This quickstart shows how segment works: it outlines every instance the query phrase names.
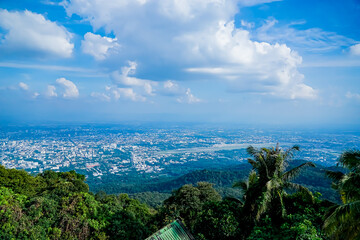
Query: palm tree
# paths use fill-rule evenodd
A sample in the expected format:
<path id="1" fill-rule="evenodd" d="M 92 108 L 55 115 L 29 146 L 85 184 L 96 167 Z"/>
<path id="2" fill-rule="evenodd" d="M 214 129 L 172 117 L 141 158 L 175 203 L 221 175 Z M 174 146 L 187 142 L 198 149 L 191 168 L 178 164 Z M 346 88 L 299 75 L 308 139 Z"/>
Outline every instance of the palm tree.
<path id="1" fill-rule="evenodd" d="M 350 150 L 344 152 L 339 159 L 338 165 L 349 169 L 349 173 L 331 171 L 327 171 L 326 175 L 333 180 L 333 188 L 337 190 L 340 194 L 342 204 L 334 207 L 328 211 L 324 225 L 324 229 L 333 239 L 360 239 L 360 150 Z"/>
<path id="2" fill-rule="evenodd" d="M 283 199 L 286 194 L 285 189 L 293 189 L 301 191 L 312 197 L 311 192 L 306 188 L 298 184 L 290 182 L 292 180 L 297 176 L 304 167 L 309 166 L 315 167 L 314 163 L 308 162 L 304 163 L 290 170 L 286 171 L 287 164 L 292 158 L 294 151 L 298 151 L 299 147 L 296 145 L 285 151 L 279 148 L 278 143 L 276 147 L 256 149 L 250 145 L 247 149 L 247 153 L 253 157 L 247 160 L 252 165 L 253 169 L 247 181 L 235 183 L 234 186 L 241 187 L 244 192 L 244 203 L 243 208 L 244 214 L 247 218 L 247 223 L 252 224 L 258 220 L 263 213 L 268 212 L 272 215 L 273 218 L 281 218 L 285 216 L 286 212 Z"/>

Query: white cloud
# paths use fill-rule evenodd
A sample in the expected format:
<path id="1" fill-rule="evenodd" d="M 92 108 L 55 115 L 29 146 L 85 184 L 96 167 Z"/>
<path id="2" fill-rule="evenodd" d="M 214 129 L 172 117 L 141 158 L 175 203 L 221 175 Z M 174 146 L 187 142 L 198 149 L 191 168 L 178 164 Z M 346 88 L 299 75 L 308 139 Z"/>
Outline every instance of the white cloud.
<path id="1" fill-rule="evenodd" d="M 360 44 L 356 44 L 350 47 L 350 52 L 354 55 L 360 55 Z"/>
<path id="2" fill-rule="evenodd" d="M 104 93 L 94 92 L 93 92 L 89 95 L 92 97 L 98 99 L 102 101 L 110 102 L 111 101 L 111 97 L 108 95 Z"/>
<path id="3" fill-rule="evenodd" d="M 48 85 L 45 94 L 47 97 L 57 97 L 56 88 L 56 87 L 52 85 Z"/>
<path id="4" fill-rule="evenodd" d="M 34 98 L 36 98 L 41 95 L 37 92 L 34 92 L 32 96 Z"/>
<path id="5" fill-rule="evenodd" d="M 106 93 L 94 92 L 90 94 L 91 97 L 96 98 L 100 100 L 109 102 L 112 100 L 116 101 L 122 99 L 128 100 L 136 102 L 144 102 L 148 100 L 141 92 L 137 87 L 139 85 L 134 85 L 135 89 L 131 87 L 117 87 L 119 85 L 105 86 Z M 176 97 L 176 101 L 182 103 L 192 103 L 203 102 L 192 94 L 190 88 L 186 89 L 180 86 L 177 82 L 172 80 L 164 81 L 161 85 L 157 84 L 155 85 L 156 89 L 156 93 L 162 96 L 172 97 Z M 157 95 L 154 93 L 146 96 L 153 97 Z M 132 84 L 127 84 L 129 86 Z"/>
<path id="6" fill-rule="evenodd" d="M 209 67 L 191 68 L 185 69 L 189 72 L 217 75 L 221 78 L 226 80 L 233 92 L 255 92 L 284 98 L 293 99 L 301 98 L 308 99 L 312 99 L 316 97 L 316 91 L 303 83 L 304 76 L 298 72 L 297 67 L 302 61 L 301 57 L 284 44 L 271 44 L 264 42 L 251 41 L 247 30 L 236 29 L 233 22 L 226 23 L 222 22 L 212 31 L 206 31 L 197 35 L 191 35 L 183 37 L 183 41 L 188 41 L 192 43 L 197 41 L 197 48 L 193 55 L 199 57 L 204 56 L 214 62 L 219 61 L 218 65 L 224 65 L 221 67 Z"/>
<path id="7" fill-rule="evenodd" d="M 160 90 L 160 93 L 164 95 L 175 96 L 185 94 L 183 93 L 187 90 L 181 87 L 180 87 L 178 83 L 172 80 L 168 80 L 163 83 L 163 89 Z"/>
<path id="8" fill-rule="evenodd" d="M 117 71 L 114 71 L 111 75 L 112 78 L 114 83 L 119 86 L 135 87 L 139 87 L 143 89 L 144 92 L 148 95 L 154 95 L 153 90 L 153 86 L 157 85 L 157 83 L 156 82 L 144 79 L 141 79 L 134 77 L 129 76 L 135 74 L 137 66 L 137 62 L 130 61 L 128 62 L 129 66 L 123 67 L 121 68 L 121 72 Z"/>
<path id="9" fill-rule="evenodd" d="M 68 98 L 68 99 L 72 98 L 76 98 L 79 96 L 79 92 L 77 86 L 71 81 L 64 78 L 60 78 L 56 80 L 57 85 L 62 89 L 62 97 L 64 98 Z"/>
<path id="10" fill-rule="evenodd" d="M 94 69 L 90 69 L 75 67 L 64 66 L 58 65 L 52 65 L 32 64 L 16 63 L 10 62 L 0 62 L 0 67 L 10 68 L 27 69 L 36 69 L 40 70 L 57 71 L 77 72 L 78 73 L 93 73 L 93 75 L 96 71 Z"/>
<path id="11" fill-rule="evenodd" d="M 62 6 L 62 4 L 63 0 L 54 1 L 48 0 L 42 0 L 41 3 L 45 5 L 58 6 Z"/>
<path id="12" fill-rule="evenodd" d="M 13 13 L 6 10 L 0 10 L 0 27 L 6 30 L 7 32 L 0 43 L 1 50 L 4 52 L 20 52 L 25 55 L 37 54 L 48 56 L 49 55 L 66 58 L 71 56 L 74 46 L 71 42 L 72 34 L 67 31 L 63 26 L 60 26 L 56 23 L 46 19 L 43 15 L 26 10 L 23 12 L 14 11 Z"/>
<path id="13" fill-rule="evenodd" d="M 104 26 L 108 32 L 115 30 L 116 34 L 126 33 L 127 34 L 132 34 L 140 29 L 144 30 L 148 29 L 151 30 L 156 26 L 169 28 L 171 24 L 191 26 L 195 21 L 197 24 L 206 25 L 206 20 L 225 18 L 236 13 L 237 9 L 236 5 L 240 1 L 232 0 L 184 0 L 180 1 L 176 0 L 165 1 L 151 0 L 117 0 L 109 1 L 87 0 L 72 0 L 65 3 L 64 5 L 68 14 L 77 14 L 90 21 L 93 26 L 98 29 Z M 139 38 L 143 37 L 140 34 Z"/>
<path id="14" fill-rule="evenodd" d="M 238 4 L 240 4 L 244 6 L 252 6 L 265 3 L 269 3 L 274 2 L 281 1 L 283 0 L 242 0 L 238 2 L 240 3 Z"/>
<path id="15" fill-rule="evenodd" d="M 255 31 L 254 36 L 257 39 L 261 41 L 266 41 L 272 43 L 285 43 L 291 45 L 299 50 L 311 52 L 326 52 L 330 51 L 337 50 L 343 47 L 347 47 L 355 42 L 353 40 L 341 35 L 339 35 L 333 32 L 328 32 L 323 30 L 319 28 L 311 28 L 303 30 L 296 29 L 295 25 L 301 25 L 306 22 L 295 22 L 285 25 L 280 25 L 276 19 L 270 18 L 265 21 L 264 24 Z"/>
<path id="16" fill-rule="evenodd" d="M 20 88 L 26 91 L 29 90 L 29 87 L 26 83 L 20 82 L 19 85 Z"/>
<path id="17" fill-rule="evenodd" d="M 115 99 L 116 100 L 120 99 L 121 98 L 129 100 L 136 102 L 142 102 L 146 101 L 146 99 L 145 97 L 138 94 L 131 88 L 122 88 L 114 87 L 110 87 L 106 90 L 110 91 Z"/>
<path id="18" fill-rule="evenodd" d="M 163 88 L 158 91 L 161 95 L 170 96 L 176 96 L 177 98 L 177 102 L 182 103 L 197 103 L 202 102 L 202 100 L 194 96 L 191 92 L 190 88 L 185 89 L 187 88 L 180 87 L 178 83 L 172 80 L 168 80 L 163 83 Z"/>
<path id="19" fill-rule="evenodd" d="M 163 83 L 164 87 L 164 88 L 169 90 L 178 89 L 178 84 L 173 81 L 169 80 Z"/>
<path id="20" fill-rule="evenodd" d="M 108 32 L 113 32 L 121 45 L 123 51 L 117 55 L 117 61 L 133 59 L 151 69 L 161 66 L 165 63 L 169 66 L 179 69 L 186 69 L 193 74 L 197 73 L 208 74 L 215 76 L 219 82 L 224 80 L 233 91 L 249 91 L 291 99 L 303 98 L 312 99 L 316 97 L 316 91 L 304 83 L 304 77 L 297 69 L 303 59 L 294 51 L 290 49 L 287 45 L 261 41 L 255 41 L 251 39 L 252 33 L 240 28 L 236 28 L 233 21 L 235 16 L 239 12 L 238 6 L 247 6 L 270 2 L 266 0 L 253 1 L 245 0 L 170 0 L 166 1 L 148 0 L 144 1 L 124 0 L 105 1 L 93 0 L 71 0 L 64 5 L 68 14 L 77 14 L 90 22 L 94 29 L 104 28 Z M 112 75 L 113 82 L 119 87 L 128 87 L 138 92 L 140 88 L 146 95 L 154 95 L 154 87 L 156 82 L 131 76 L 136 71 L 136 62 L 129 62 L 129 67 L 125 67 L 120 71 L 115 71 Z M 249 23 L 243 23 L 249 27 Z"/>
<path id="21" fill-rule="evenodd" d="M 34 99 L 38 97 L 39 96 L 41 95 L 37 92 L 34 92 L 30 90 L 29 85 L 23 82 L 19 82 L 19 83 L 17 87 L 12 86 L 8 88 L 12 90 L 22 90 L 24 95 L 24 96 L 29 97 Z"/>
<path id="22" fill-rule="evenodd" d="M 354 99 L 358 101 L 360 101 L 360 94 L 359 93 L 355 93 L 347 92 L 345 96 L 349 99 Z"/>
<path id="23" fill-rule="evenodd" d="M 252 22 L 248 22 L 244 20 L 241 20 L 240 22 L 241 26 L 251 29 L 252 28 L 254 28 L 255 24 Z"/>
<path id="24" fill-rule="evenodd" d="M 189 103 L 189 104 L 202 102 L 202 100 L 196 97 L 192 94 L 190 89 L 188 88 L 185 93 L 185 96 L 178 98 L 177 101 L 181 103 Z"/>
<path id="25" fill-rule="evenodd" d="M 103 37 L 99 35 L 89 32 L 84 35 L 84 40 L 82 40 L 81 47 L 82 47 L 82 51 L 86 54 L 92 55 L 96 60 L 104 60 L 109 55 L 111 50 L 114 49 L 118 48 L 120 46 L 117 42 L 116 38 Z"/>

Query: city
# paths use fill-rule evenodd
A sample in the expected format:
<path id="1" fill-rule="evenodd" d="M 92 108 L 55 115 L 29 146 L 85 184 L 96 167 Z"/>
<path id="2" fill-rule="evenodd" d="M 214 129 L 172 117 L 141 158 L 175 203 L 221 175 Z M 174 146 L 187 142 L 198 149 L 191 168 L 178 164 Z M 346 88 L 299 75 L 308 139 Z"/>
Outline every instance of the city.
<path id="1" fill-rule="evenodd" d="M 138 129 L 134 126 L 98 126 L 84 125 L 82 126 L 56 126 L 3 128 L 0 137 L 0 163 L 7 168 L 23 169 L 33 173 L 38 173 L 46 170 L 63 171 L 75 170 L 89 178 L 99 178 L 114 175 L 126 177 L 143 175 L 150 178 L 164 176 L 179 176 L 193 170 L 226 167 L 243 163 L 247 160 L 246 148 L 251 145 L 255 147 L 266 147 L 275 146 L 278 142 L 283 149 L 296 145 L 300 145 L 300 151 L 293 158 L 316 162 L 326 166 L 335 165 L 338 158 L 343 151 L 360 147 L 360 136 L 358 132 L 343 132 L 325 133 L 309 131 L 270 130 L 248 129 L 250 128 L 239 129 L 233 128 L 227 129 L 215 127 L 171 127 L 167 128 L 149 127 Z"/>

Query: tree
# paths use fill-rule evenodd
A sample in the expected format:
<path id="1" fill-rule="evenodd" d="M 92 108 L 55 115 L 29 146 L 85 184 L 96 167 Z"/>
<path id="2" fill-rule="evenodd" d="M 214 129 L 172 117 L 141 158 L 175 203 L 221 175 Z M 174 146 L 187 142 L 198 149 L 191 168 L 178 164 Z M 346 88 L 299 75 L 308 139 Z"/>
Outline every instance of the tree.
<path id="1" fill-rule="evenodd" d="M 348 169 L 348 173 L 330 171 L 326 171 L 326 175 L 333 180 L 333 188 L 337 190 L 340 193 L 342 204 L 331 208 L 326 216 L 326 219 L 324 223 L 324 228 L 327 233 L 335 239 L 360 239 L 360 150 L 350 150 L 344 152 L 339 159 L 339 165 Z"/>
<path id="2" fill-rule="evenodd" d="M 212 186 L 212 183 L 202 182 L 198 182 L 196 186 L 189 184 L 183 186 L 177 190 L 173 192 L 171 197 L 164 201 L 164 208 L 162 211 L 165 219 L 172 221 L 177 218 L 181 218 L 189 228 L 192 231 L 197 218 L 203 207 L 205 203 L 210 202 L 217 202 L 221 201 L 221 197 Z"/>
<path id="3" fill-rule="evenodd" d="M 128 211 L 124 210 L 120 210 L 114 214 L 110 220 L 109 226 L 106 233 L 110 236 L 110 239 L 137 240 L 142 240 L 149 236 L 151 233 L 145 225 L 144 223 L 132 213 Z"/>
<path id="4" fill-rule="evenodd" d="M 12 189 L 15 193 L 22 194 L 29 196 L 33 196 L 36 194 L 37 188 L 41 185 L 40 181 L 32 176 L 24 170 L 10 169 L 4 169 L 6 168 L 0 165 L 0 187 L 6 187 Z"/>
<path id="5" fill-rule="evenodd" d="M 298 151 L 299 147 L 295 145 L 291 148 L 284 151 L 277 144 L 276 148 L 265 148 L 257 149 L 251 146 L 247 147 L 247 152 L 254 158 L 249 158 L 248 161 L 252 166 L 253 170 L 250 174 L 247 181 L 235 183 L 235 186 L 238 186 L 242 188 L 244 192 L 244 200 L 243 213 L 246 223 L 252 225 L 259 220 L 261 215 L 266 212 L 268 213 L 273 221 L 280 220 L 285 216 L 286 211 L 283 199 L 286 194 L 285 189 L 292 189 L 299 190 L 311 196 L 312 196 L 311 192 L 306 188 L 300 185 L 291 182 L 300 172 L 305 166 L 315 166 L 313 163 L 309 162 L 304 163 L 290 170 L 286 171 L 286 167 L 293 155 L 294 151 Z"/>
<path id="6" fill-rule="evenodd" d="M 227 198 L 220 202 L 209 202 L 204 205 L 201 212 L 196 220 L 193 234 L 200 239 L 223 239 L 232 240 L 239 239 L 238 237 L 240 229 L 239 222 L 240 212 L 239 202 L 231 198 Z"/>

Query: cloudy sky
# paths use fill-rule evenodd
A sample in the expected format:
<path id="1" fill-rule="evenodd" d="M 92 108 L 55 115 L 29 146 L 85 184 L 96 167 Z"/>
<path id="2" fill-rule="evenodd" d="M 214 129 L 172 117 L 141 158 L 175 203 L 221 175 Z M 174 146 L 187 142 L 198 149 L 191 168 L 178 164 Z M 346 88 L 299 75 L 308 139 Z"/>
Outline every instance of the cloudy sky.
<path id="1" fill-rule="evenodd" d="M 360 2 L 356 0 L 282 0 L 66 0 L 62 1 L 48 0 L 0 0 L 0 123 L 49 121 L 104 122 L 138 121 L 213 122 L 228 122 L 250 124 L 271 124 L 337 125 L 360 124 Z"/>

